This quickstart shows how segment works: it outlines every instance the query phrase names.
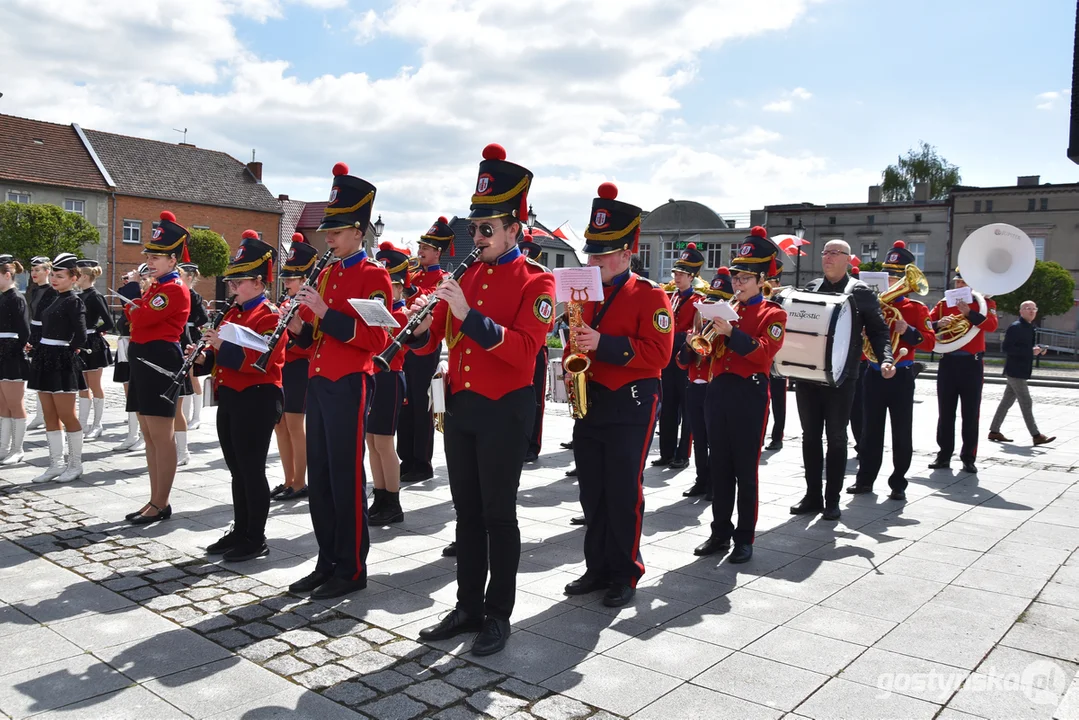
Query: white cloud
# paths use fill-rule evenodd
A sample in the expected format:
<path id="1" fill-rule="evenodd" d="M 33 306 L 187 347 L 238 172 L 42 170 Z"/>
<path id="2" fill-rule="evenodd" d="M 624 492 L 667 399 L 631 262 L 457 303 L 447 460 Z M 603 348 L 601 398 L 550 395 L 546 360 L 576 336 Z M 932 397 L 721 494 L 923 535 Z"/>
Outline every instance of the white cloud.
<path id="1" fill-rule="evenodd" d="M 799 87 L 794 89 L 791 93 L 792 97 L 802 100 L 807 100 L 812 98 L 812 94 L 808 91 L 803 88 Z"/>
<path id="2" fill-rule="evenodd" d="M 1070 90 L 1063 90 L 1061 91 L 1051 91 L 1042 93 L 1036 96 L 1037 104 L 1035 109 L 1044 110 L 1053 110 L 1057 105 L 1057 101 L 1070 96 L 1071 94 Z"/>
<path id="3" fill-rule="evenodd" d="M 796 101 L 807 101 L 813 97 L 812 93 L 802 87 L 798 87 L 793 90 L 784 92 L 781 99 L 770 102 L 764 105 L 762 109 L 769 112 L 792 113 Z"/>
<path id="4" fill-rule="evenodd" d="M 775 101 L 765 104 L 762 109 L 769 112 L 777 112 L 790 113 L 793 109 L 793 101 L 789 100 L 784 100 L 780 101 Z"/>

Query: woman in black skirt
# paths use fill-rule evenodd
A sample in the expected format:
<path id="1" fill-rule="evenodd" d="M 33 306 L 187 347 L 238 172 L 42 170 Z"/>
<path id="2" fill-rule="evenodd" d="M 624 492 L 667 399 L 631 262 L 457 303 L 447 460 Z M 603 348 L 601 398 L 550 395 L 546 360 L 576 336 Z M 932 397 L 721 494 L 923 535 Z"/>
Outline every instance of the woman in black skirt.
<path id="1" fill-rule="evenodd" d="M 87 388 L 82 375 L 83 365 L 79 354 L 86 341 L 85 309 L 81 299 L 74 291 L 79 274 L 76 255 L 63 252 L 52 261 L 51 284 L 58 294 L 43 310 L 40 304 L 37 312 L 41 323 L 40 341 L 34 351 L 29 373 L 28 388 L 38 391 L 44 417 L 51 465 L 32 482 L 44 482 L 55 479 L 61 483 L 77 479 L 83 471 L 81 461 L 83 434 L 76 413 L 76 393 Z M 68 462 L 64 463 L 64 430 L 68 441 Z"/>
<path id="2" fill-rule="evenodd" d="M 122 307 L 116 327 L 118 333 L 116 357 L 113 374 L 113 382 L 122 383 L 125 397 L 125 405 L 129 390 L 130 368 L 129 357 L 130 335 L 130 323 Z M 122 283 L 115 293 L 120 296 L 123 305 L 128 305 L 122 300 L 133 301 L 139 298 L 149 287 L 152 281 L 148 265 L 143 263 L 134 271 L 130 271 L 122 276 Z M 141 451 L 145 449 L 145 443 L 140 430 L 137 413 L 127 411 L 127 435 L 124 441 L 114 448 L 115 451 Z"/>
<path id="3" fill-rule="evenodd" d="M 31 356 L 41 334 L 41 321 L 38 314 L 54 300 L 57 294 L 50 283 L 51 263 L 50 258 L 43 256 L 36 256 L 30 260 L 31 267 L 30 272 L 31 282 L 28 286 L 26 296 L 29 312 L 31 331 L 28 352 Z M 29 422 L 27 429 L 32 430 L 44 426 L 44 418 L 39 397 L 33 420 Z"/>
<path id="4" fill-rule="evenodd" d="M 151 493 L 150 501 L 127 517 L 133 524 L 141 525 L 168 519 L 172 512 L 169 500 L 177 466 L 174 426 L 179 404 L 173 379 L 184 363 L 180 343 L 190 308 L 189 289 L 181 283 L 176 269 L 179 261 L 189 261 L 186 245 L 188 232 L 170 211 L 161 213 L 161 221 L 144 247 L 143 253 L 154 280 L 143 296 L 124 308 L 131 325 L 131 342 L 129 347 L 130 379 L 126 410 L 137 412 L 145 441 Z M 180 382 L 190 384 L 185 376 Z"/>
<path id="5" fill-rule="evenodd" d="M 29 370 L 26 348 L 30 333 L 27 303 L 15 286 L 15 276 L 23 271 L 22 265 L 10 255 L 0 255 L 0 465 L 13 465 L 23 461 L 23 441 L 27 423 L 24 399 L 25 386 Z"/>
<path id="6" fill-rule="evenodd" d="M 102 383 L 103 369 L 113 363 L 112 352 L 103 334 L 115 330 L 114 322 L 104 298 L 94 287 L 94 282 L 102 275 L 102 269 L 95 260 L 78 260 L 79 274 L 78 287 L 81 291 L 80 296 L 86 311 L 86 346 L 80 354 L 85 369 L 83 373 L 88 389 L 79 394 L 79 422 L 84 428 L 84 440 L 94 440 L 101 436 L 105 404 L 105 399 Z M 87 426 L 92 396 L 93 423 Z"/>
<path id="7" fill-rule="evenodd" d="M 202 336 L 201 330 L 210 320 L 202 297 L 194 288 L 200 277 L 197 264 L 191 263 L 184 263 L 179 266 L 182 280 L 189 289 L 191 298 L 191 307 L 186 325 L 186 340 L 184 346 L 197 343 Z M 182 428 L 176 426 L 176 433 L 192 431 L 198 429 L 201 423 L 201 411 L 203 406 L 202 383 L 197 381 L 192 367 L 191 381 L 193 393 L 183 398 L 183 412 L 186 425 Z M 184 451 L 186 454 L 186 441 L 184 441 Z"/>

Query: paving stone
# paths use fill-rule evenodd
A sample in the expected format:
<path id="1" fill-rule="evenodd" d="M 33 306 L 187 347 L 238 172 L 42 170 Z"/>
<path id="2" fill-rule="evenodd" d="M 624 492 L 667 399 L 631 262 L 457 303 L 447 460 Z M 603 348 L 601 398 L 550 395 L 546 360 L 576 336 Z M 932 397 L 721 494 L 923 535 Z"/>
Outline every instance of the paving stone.
<path id="1" fill-rule="evenodd" d="M 290 630 L 279 635 L 278 638 L 283 641 L 297 647 L 308 647 L 327 639 L 323 634 L 309 630 Z"/>
<path id="2" fill-rule="evenodd" d="M 148 584 L 146 580 L 136 576 L 131 576 L 119 578 L 102 583 L 106 588 L 118 592 L 142 587 Z"/>
<path id="3" fill-rule="evenodd" d="M 223 591 L 215 587 L 196 587 L 185 592 L 185 596 L 193 602 L 201 602 L 213 599 L 225 594 Z"/>
<path id="4" fill-rule="evenodd" d="M 270 598 L 279 595 L 280 591 L 277 589 L 267 585 L 260 585 L 251 589 L 249 592 L 254 595 L 260 598 Z"/>
<path id="5" fill-rule="evenodd" d="M 336 615 L 336 612 L 319 604 L 312 603 L 308 603 L 292 609 L 293 612 L 310 620 L 322 619 Z"/>
<path id="6" fill-rule="evenodd" d="M 511 715 L 506 717 L 505 720 L 535 720 L 535 716 L 527 712 L 520 711 L 514 713 Z"/>
<path id="7" fill-rule="evenodd" d="M 187 575 L 184 571 L 174 567 L 168 567 L 149 574 L 145 577 L 151 581 L 156 583 L 179 579 Z"/>
<path id="8" fill-rule="evenodd" d="M 212 632 L 205 637 L 229 649 L 235 649 L 246 645 L 254 641 L 251 637 L 234 629 Z"/>
<path id="9" fill-rule="evenodd" d="M 253 604 L 227 610 L 230 616 L 242 621 L 258 620 L 271 614 L 271 611 L 260 604 Z"/>
<path id="10" fill-rule="evenodd" d="M 118 554 L 108 551 L 104 551 L 91 554 L 87 557 L 94 562 L 105 563 L 103 562 L 114 560 L 119 558 Z"/>
<path id="11" fill-rule="evenodd" d="M 358 655 L 341 660 L 342 664 L 362 674 L 376 673 L 393 666 L 397 661 L 396 659 L 375 651 L 369 651 Z"/>
<path id="12" fill-rule="evenodd" d="M 191 626 L 196 632 L 205 633 L 222 629 L 231 626 L 235 624 L 235 620 L 225 615 L 217 614 L 212 614 L 207 617 L 199 620 Z"/>
<path id="13" fill-rule="evenodd" d="M 524 682 L 515 678 L 509 678 L 498 686 L 502 690 L 521 697 L 533 702 L 540 699 L 549 694 L 550 691 L 544 688 Z"/>
<path id="14" fill-rule="evenodd" d="M 196 603 L 196 607 L 206 613 L 217 613 L 227 609 L 228 606 L 218 600 L 207 600 L 202 602 Z"/>
<path id="15" fill-rule="evenodd" d="M 347 657 L 351 657 L 370 650 L 371 648 L 370 644 L 356 637 L 342 637 L 327 644 L 326 649 L 340 656 Z"/>
<path id="16" fill-rule="evenodd" d="M 442 711 L 435 715 L 433 720 L 476 720 L 480 718 L 486 718 L 487 716 L 476 712 L 466 704 L 461 704 Z"/>
<path id="17" fill-rule="evenodd" d="M 264 666 L 267 669 L 280 675 L 288 676 L 304 672 L 311 669 L 311 666 L 289 655 L 283 655 L 267 662 Z"/>
<path id="18" fill-rule="evenodd" d="M 282 596 L 273 597 L 263 600 L 262 604 L 276 612 L 285 612 L 300 605 L 305 604 L 306 600 L 301 600 L 290 596 L 280 595 Z"/>
<path id="19" fill-rule="evenodd" d="M 527 706 L 527 701 L 506 694 L 498 691 L 488 690 L 481 690 L 468 697 L 466 703 L 478 711 L 500 720 Z"/>
<path id="20" fill-rule="evenodd" d="M 357 705 L 377 697 L 377 693 L 359 682 L 341 682 L 340 683 L 326 690 L 323 695 L 331 700 L 348 705 Z"/>
<path id="21" fill-rule="evenodd" d="M 185 606 L 163 613 L 164 616 L 172 620 L 181 624 L 198 620 L 204 617 L 204 613 L 202 613 L 193 607 Z"/>
<path id="22" fill-rule="evenodd" d="M 380 649 L 381 652 L 399 658 L 416 658 L 428 651 L 428 647 L 410 640 L 400 640 L 383 645 Z"/>
<path id="23" fill-rule="evenodd" d="M 375 645 L 381 645 L 397 639 L 397 636 L 384 630 L 376 628 L 372 628 L 360 633 L 360 637 L 370 642 Z"/>
<path id="24" fill-rule="evenodd" d="M 331 663 L 337 660 L 338 656 L 323 648 L 319 647 L 309 647 L 297 652 L 296 655 L 299 659 L 317 666 Z"/>
<path id="25" fill-rule="evenodd" d="M 258 580 L 248 577 L 241 576 L 222 583 L 222 587 L 235 592 L 239 592 L 246 591 L 261 584 Z"/>
<path id="26" fill-rule="evenodd" d="M 148 600 L 143 604 L 147 608 L 160 613 L 172 609 L 186 605 L 190 603 L 188 599 L 175 595 L 161 595 Z"/>
<path id="27" fill-rule="evenodd" d="M 145 558 L 139 557 L 127 557 L 105 563 L 110 567 L 117 569 L 134 568 L 138 568 L 150 564 L 151 561 Z"/>
<path id="28" fill-rule="evenodd" d="M 349 635 L 356 634 L 364 630 L 368 627 L 366 623 L 350 618 L 344 618 L 320 622 L 312 628 L 334 637 L 343 637 Z"/>
<path id="29" fill-rule="evenodd" d="M 466 697 L 464 692 L 439 679 L 431 679 L 405 688 L 405 693 L 421 701 L 440 709 L 448 706 Z"/>
<path id="30" fill-rule="evenodd" d="M 158 596 L 159 595 L 158 591 L 151 586 L 147 586 L 123 592 L 122 594 L 129 599 L 135 602 L 141 602 Z"/>
<path id="31" fill-rule="evenodd" d="M 291 647 L 286 643 L 273 639 L 267 639 L 253 644 L 241 650 L 239 654 L 246 658 L 255 662 L 262 663 L 282 653 L 290 651 Z"/>
<path id="32" fill-rule="evenodd" d="M 304 617 L 291 613 L 285 613 L 272 616 L 267 618 L 267 622 L 285 630 L 290 630 L 302 627 L 308 624 L 309 621 Z"/>
<path id="33" fill-rule="evenodd" d="M 363 682 L 371 687 L 383 692 L 388 692 L 396 690 L 410 684 L 410 679 L 392 670 L 388 670 L 368 675 L 363 675 Z"/>
<path id="34" fill-rule="evenodd" d="M 257 602 L 258 598 L 254 595 L 244 592 L 237 592 L 224 595 L 218 600 L 226 606 L 235 607 Z"/>
<path id="35" fill-rule="evenodd" d="M 187 585 L 178 581 L 168 581 L 155 586 L 159 592 L 167 594 L 172 594 L 186 591 Z"/>
<path id="36" fill-rule="evenodd" d="M 293 680 L 310 689 L 315 690 L 325 688 L 352 678 L 356 675 L 356 671 L 334 664 L 320 666 L 308 672 L 293 676 Z"/>
<path id="37" fill-rule="evenodd" d="M 411 720 L 427 710 L 426 706 L 402 694 L 397 694 L 366 705 L 359 708 L 364 712 L 380 720 Z"/>
<path id="38" fill-rule="evenodd" d="M 471 666 L 455 670 L 445 677 L 445 680 L 451 684 L 466 690 L 472 691 L 493 683 L 503 678 L 500 674 L 487 670 L 478 666 Z"/>
<path id="39" fill-rule="evenodd" d="M 277 636 L 280 631 L 278 628 L 262 623 L 251 623 L 238 628 L 242 631 L 257 638 L 265 638 Z"/>

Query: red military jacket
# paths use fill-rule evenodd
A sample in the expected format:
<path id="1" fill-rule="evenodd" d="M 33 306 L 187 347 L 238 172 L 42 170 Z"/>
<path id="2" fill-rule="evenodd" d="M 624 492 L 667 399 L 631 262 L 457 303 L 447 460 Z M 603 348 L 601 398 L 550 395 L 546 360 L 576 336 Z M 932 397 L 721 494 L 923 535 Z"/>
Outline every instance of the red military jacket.
<path id="1" fill-rule="evenodd" d="M 554 276 L 541 265 L 525 257 L 515 246 L 492 264 L 476 263 L 466 271 L 459 282 L 471 309 L 463 322 L 456 319 L 445 303 L 440 301 L 433 312 L 433 323 L 425 343 L 413 349 L 420 355 L 437 351 L 443 338 L 447 339 L 449 354 L 448 384 L 450 393 L 468 390 L 492 399 L 498 399 L 510 392 L 532 384 L 536 357 L 554 318 Z"/>
<path id="2" fill-rule="evenodd" d="M 935 345 L 935 336 L 929 316 L 929 311 L 923 303 L 912 300 L 907 297 L 901 297 L 891 303 L 900 313 L 909 326 L 907 332 L 900 336 L 898 347 L 893 347 L 893 354 L 897 366 L 906 366 L 913 363 L 915 349 L 931 351 Z M 901 359 L 899 354 L 905 348 L 907 352 Z"/>
<path id="3" fill-rule="evenodd" d="M 673 324 L 669 296 L 656 284 L 627 270 L 604 287 L 604 302 L 585 302 L 582 312 L 582 320 L 601 333 L 598 349 L 587 354 L 593 361 L 588 371 L 588 379 L 613 391 L 639 380 L 660 377 L 672 354 L 674 342 Z M 572 343 L 568 343 L 563 353 L 564 357 L 569 354 Z"/>
<path id="4" fill-rule="evenodd" d="M 179 342 L 184 331 L 191 307 L 190 290 L 180 282 L 178 274 L 174 271 L 162 276 L 154 281 L 143 295 L 125 306 L 124 311 L 131 327 L 131 341 L 137 343 L 146 343 L 157 340 L 172 342 Z"/>
<path id="5" fill-rule="evenodd" d="M 997 331 L 998 321 L 997 309 L 995 301 L 989 298 L 985 298 L 986 308 L 986 315 L 978 313 L 976 307 L 972 306 L 968 319 L 972 325 L 977 327 L 981 330 L 960 349 L 952 352 L 958 353 L 975 354 L 984 353 L 986 348 L 985 337 L 986 333 Z M 930 319 L 934 326 L 944 317 L 961 315 L 958 307 L 949 307 L 943 298 L 934 307 L 930 314 Z"/>
<path id="6" fill-rule="evenodd" d="M 373 356 L 385 347 L 386 330 L 382 327 L 367 325 L 349 303 L 349 299 L 378 299 L 385 303 L 389 311 L 392 292 L 389 274 L 381 263 L 369 258 L 363 249 L 332 264 L 320 273 L 317 285 L 319 293 L 329 307 L 323 319 L 315 317 L 296 341 L 302 346 L 313 345 L 313 354 L 309 366 L 309 377 L 321 376 L 333 381 L 356 372 L 372 373 L 374 369 Z"/>
<path id="7" fill-rule="evenodd" d="M 673 352 L 676 355 L 686 339 L 686 335 L 693 330 L 696 313 L 696 305 L 703 297 L 691 288 L 683 293 L 676 290 L 669 295 L 672 308 L 673 323 L 674 327 Z"/>
<path id="8" fill-rule="evenodd" d="M 408 301 L 411 306 L 411 300 L 422 295 L 428 295 L 432 293 L 449 273 L 441 269 L 440 265 L 434 265 L 427 268 L 421 267 L 414 272 L 409 274 L 409 285 L 417 290 Z"/>
<path id="9" fill-rule="evenodd" d="M 282 385 L 282 370 L 285 360 L 285 341 L 281 340 L 275 347 L 264 373 L 254 368 L 253 364 L 263 355 L 260 351 L 227 342 L 213 353 L 215 388 L 222 386 L 239 391 L 255 385 L 263 384 Z M 242 304 L 236 303 L 225 313 L 220 327 L 230 323 L 244 326 L 268 339 L 277 327 L 279 319 L 277 310 L 264 295 Z"/>
<path id="10" fill-rule="evenodd" d="M 785 337 L 786 313 L 779 304 L 764 299 L 763 295 L 758 295 L 746 302 L 737 303 L 739 319 L 735 322 L 731 337 L 718 336 L 717 345 L 713 350 L 711 370 L 712 377 L 725 373 L 731 373 L 747 378 L 757 373 L 769 374 L 775 356 L 782 347 Z"/>
<path id="11" fill-rule="evenodd" d="M 302 347 L 298 345 L 295 338 L 290 336 L 286 330 L 286 337 L 283 342 L 285 345 L 285 364 L 296 360 L 307 359 L 313 355 L 313 346 Z M 304 322 L 313 322 L 314 316 L 308 307 L 302 307 L 296 312 Z M 278 308 L 280 314 L 284 315 L 295 300 L 290 296 L 286 296 L 281 303 Z"/>
<path id="12" fill-rule="evenodd" d="M 391 313 L 394 318 L 399 324 L 400 328 L 394 329 L 386 328 L 387 332 L 387 337 L 384 349 L 390 345 L 395 334 L 408 323 L 408 317 L 404 311 L 406 304 L 404 300 L 394 301 Z M 396 354 L 390 364 L 391 371 L 396 372 L 403 370 L 406 355 L 409 350 L 408 346 L 403 346 Z"/>

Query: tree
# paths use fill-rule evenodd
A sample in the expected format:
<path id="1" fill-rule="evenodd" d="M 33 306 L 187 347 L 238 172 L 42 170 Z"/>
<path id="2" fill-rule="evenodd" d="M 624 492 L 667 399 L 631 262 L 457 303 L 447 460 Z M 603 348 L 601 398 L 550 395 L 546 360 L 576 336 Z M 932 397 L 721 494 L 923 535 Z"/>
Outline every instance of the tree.
<path id="1" fill-rule="evenodd" d="M 12 202 L 0 203 L 0 252 L 10 254 L 26 263 L 34 256 L 46 256 L 52 258 L 61 253 L 68 252 L 81 256 L 80 247 L 89 244 L 99 244 L 100 234 L 96 227 L 79 214 L 67 211 L 55 205 L 41 204 L 19 204 Z"/>
<path id="2" fill-rule="evenodd" d="M 189 240 L 189 253 L 192 262 L 198 266 L 200 275 L 204 277 L 213 277 L 221 275 L 227 267 L 230 257 L 230 249 L 227 243 L 221 235 L 211 230 L 203 229 L 192 230 Z"/>
<path id="3" fill-rule="evenodd" d="M 930 199 L 941 199 L 947 197 L 951 189 L 961 183 L 959 168 L 938 155 L 935 147 L 921 141 L 919 151 L 909 150 L 906 157 L 899 157 L 895 165 L 890 165 L 882 172 L 882 199 L 886 201 L 913 201 L 915 183 L 929 183 Z"/>
<path id="4" fill-rule="evenodd" d="M 1039 318 L 1061 315 L 1067 312 L 1073 305 L 1075 282 L 1069 271 L 1057 262 L 1036 260 L 1034 270 L 1025 283 L 1013 292 L 994 297 L 999 310 L 1014 315 L 1018 315 L 1021 303 L 1028 300 L 1034 301 L 1037 305 Z"/>

